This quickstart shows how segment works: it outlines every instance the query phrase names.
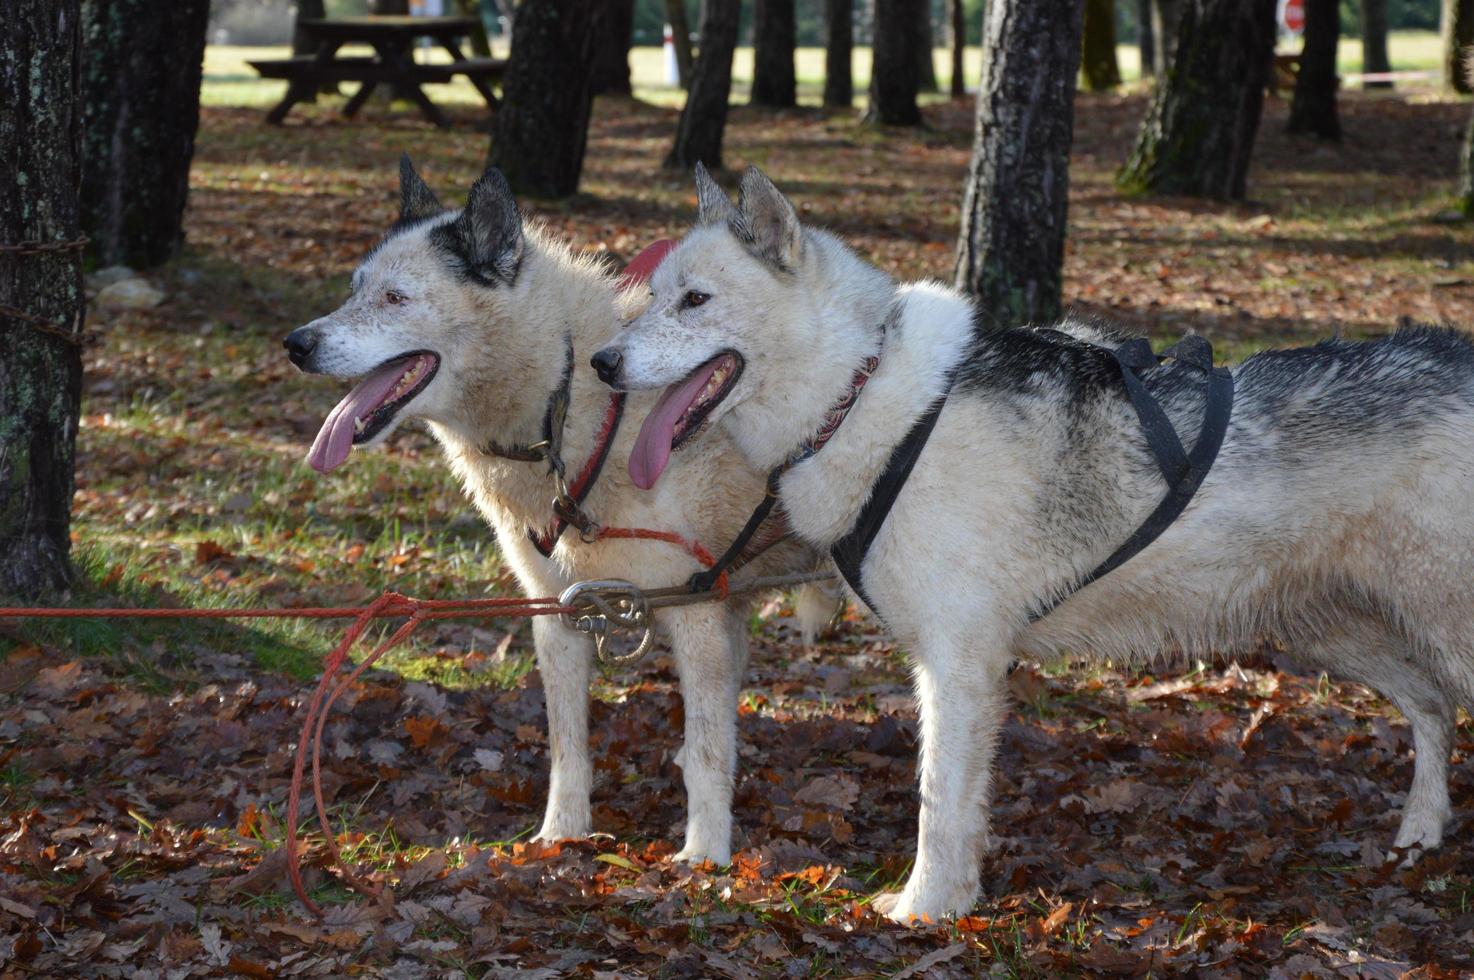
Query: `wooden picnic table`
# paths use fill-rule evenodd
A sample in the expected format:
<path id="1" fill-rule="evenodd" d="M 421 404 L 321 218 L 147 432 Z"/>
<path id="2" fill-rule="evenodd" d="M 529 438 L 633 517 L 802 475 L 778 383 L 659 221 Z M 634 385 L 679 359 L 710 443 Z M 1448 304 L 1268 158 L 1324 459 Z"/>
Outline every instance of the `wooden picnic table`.
<path id="1" fill-rule="evenodd" d="M 267 115 L 268 122 L 279 125 L 296 103 L 313 99 L 323 84 L 357 81 L 361 85 L 342 110 L 350 118 L 356 114 L 379 84 L 388 84 L 419 107 L 423 114 L 441 128 L 449 126 L 447 118 L 422 90 L 422 84 L 450 82 L 456 75 L 465 75 L 493 110 L 499 104 L 490 84 L 505 72 L 506 60 L 465 57 L 458 40 L 469 35 L 478 23 L 471 17 L 366 16 L 298 21 L 298 26 L 317 46 L 315 54 L 281 59 L 265 59 L 248 62 L 265 78 L 285 78 L 289 83 L 286 95 Z M 450 55 L 450 63 L 415 63 L 413 56 L 415 41 L 427 37 Z M 349 44 L 367 44 L 375 50 L 372 57 L 338 57 L 338 50 Z"/>

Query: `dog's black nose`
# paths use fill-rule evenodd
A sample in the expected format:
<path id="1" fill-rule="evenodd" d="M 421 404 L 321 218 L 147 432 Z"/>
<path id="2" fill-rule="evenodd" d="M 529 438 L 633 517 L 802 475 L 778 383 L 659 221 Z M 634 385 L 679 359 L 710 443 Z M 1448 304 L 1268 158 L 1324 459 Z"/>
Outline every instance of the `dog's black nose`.
<path id="1" fill-rule="evenodd" d="M 293 331 L 284 339 L 283 344 L 288 353 L 290 359 L 295 366 L 305 369 L 306 363 L 315 350 L 318 342 L 318 333 L 303 326 Z"/>
<path id="2" fill-rule="evenodd" d="M 612 386 L 616 385 L 620 378 L 623 357 L 620 351 L 614 348 L 605 348 L 595 353 L 591 359 L 591 364 L 600 379 L 605 383 Z"/>

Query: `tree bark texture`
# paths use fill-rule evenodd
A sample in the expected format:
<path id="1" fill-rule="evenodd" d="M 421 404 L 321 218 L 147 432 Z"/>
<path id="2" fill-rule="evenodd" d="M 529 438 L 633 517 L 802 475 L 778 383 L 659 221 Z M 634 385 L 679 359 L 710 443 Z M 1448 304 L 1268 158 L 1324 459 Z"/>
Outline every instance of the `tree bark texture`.
<path id="1" fill-rule="evenodd" d="M 854 25 L 854 0 L 825 0 L 826 60 L 823 103 L 826 107 L 839 108 L 849 108 L 853 103 L 853 85 L 852 64 Z"/>
<path id="2" fill-rule="evenodd" d="M 1154 39 L 1154 73 L 1158 78 L 1165 75 L 1175 52 L 1180 15 L 1179 4 L 1188 0 L 1151 0 L 1151 26 Z"/>
<path id="3" fill-rule="evenodd" d="M 1137 0 L 1138 43 L 1140 67 L 1142 78 L 1155 75 L 1155 32 L 1152 21 L 1153 0 Z"/>
<path id="4" fill-rule="evenodd" d="M 83 228 L 92 241 L 90 251 L 100 266 L 122 264 L 141 269 L 159 265 L 176 256 L 183 243 L 183 219 L 199 112 L 199 99 L 209 0 L 179 0 L 165 4 L 152 0 L 84 0 L 82 7 L 84 52 L 82 92 L 85 181 L 82 186 L 81 209 Z"/>
<path id="5" fill-rule="evenodd" d="M 1471 118 L 1465 134 L 1465 141 L 1461 157 L 1460 176 L 1460 208 L 1467 217 L 1474 218 L 1474 118 Z"/>
<path id="6" fill-rule="evenodd" d="M 596 35 L 596 50 L 591 82 L 593 94 L 632 95 L 629 57 L 634 21 L 634 0 L 606 0 L 603 25 Z"/>
<path id="7" fill-rule="evenodd" d="M 1341 132 L 1337 109 L 1338 77 L 1336 67 L 1337 46 L 1339 39 L 1339 0 L 1305 0 L 1306 23 L 1304 28 L 1301 60 L 1292 99 L 1287 128 L 1291 134 L 1307 134 L 1329 140 L 1340 140 Z"/>
<path id="8" fill-rule="evenodd" d="M 684 89 L 689 89 L 693 71 L 693 56 L 690 38 L 690 30 L 684 0 L 666 0 L 665 5 L 667 23 L 672 27 L 673 43 L 676 56 L 677 70 L 680 86 Z"/>
<path id="9" fill-rule="evenodd" d="M 1390 72 L 1391 68 L 1388 52 L 1388 26 L 1386 0 L 1361 0 L 1360 6 L 1363 52 L 1363 73 L 1376 74 Z M 1392 81 L 1364 81 L 1363 88 L 1368 89 L 1393 87 Z"/>
<path id="10" fill-rule="evenodd" d="M 1116 181 L 1123 191 L 1175 194 L 1240 201 L 1246 192 L 1246 178 L 1271 68 L 1275 35 L 1275 0 L 1181 0 L 1175 51 L 1168 71 L 1159 78 L 1133 154 Z"/>
<path id="11" fill-rule="evenodd" d="M 990 0 L 983 32 L 984 64 L 978 96 L 973 154 L 964 192 L 955 274 L 956 287 L 979 297 L 980 309 L 998 325 L 1048 322 L 1060 317 L 1063 252 L 1067 217 L 1068 165 L 1073 133 L 1073 100 L 1081 56 L 1082 0 Z"/>
<path id="12" fill-rule="evenodd" d="M 601 0 L 525 0 L 517 7 L 509 62 L 503 84 L 502 102 L 494 118 L 489 164 L 500 168 L 515 194 L 541 198 L 563 198 L 577 192 L 584 155 L 592 97 L 592 68 L 599 35 L 608 29 L 604 19 L 609 7 Z"/>
<path id="13" fill-rule="evenodd" d="M 893 126 L 915 126 L 922 122 L 917 100 L 919 87 L 916 26 L 918 22 L 916 8 L 926 0 L 875 0 L 873 58 L 868 108 L 865 118 L 867 122 Z"/>
<path id="14" fill-rule="evenodd" d="M 949 13 L 951 25 L 950 93 L 953 98 L 962 98 L 966 95 L 965 76 L 966 14 L 963 0 L 949 0 Z"/>
<path id="15" fill-rule="evenodd" d="M 796 43 L 795 0 L 755 0 L 753 25 L 754 39 L 754 75 L 750 101 L 754 105 L 776 108 L 789 108 L 796 105 L 795 49 Z"/>
<path id="16" fill-rule="evenodd" d="M 82 112 L 77 100 L 81 78 L 81 13 L 79 0 L 8 0 L 0 22 L 0 174 L 0 272 L 0 494 L 0 595 L 33 596 L 71 583 L 69 519 L 74 486 L 73 467 L 81 385 L 80 336 L 84 308 L 78 203 L 82 154 Z M 30 241 L 50 248 L 17 246 Z"/>
<path id="17" fill-rule="evenodd" d="M 699 55 L 693 69 L 691 86 L 679 120 L 675 143 L 665 162 L 667 168 L 690 170 L 698 161 L 713 171 L 722 168 L 722 144 L 730 94 L 733 56 L 736 48 L 740 7 L 740 0 L 703 0 Z"/>
<path id="18" fill-rule="evenodd" d="M 1085 90 L 1095 92 L 1113 90 L 1122 83 L 1117 58 L 1114 0 L 1084 0 L 1083 42 L 1083 77 Z"/>
<path id="19" fill-rule="evenodd" d="M 935 45 L 932 19 L 931 0 L 921 0 L 916 9 L 916 50 L 918 77 L 918 91 L 936 94 L 939 90 L 935 69 L 934 52 Z"/>
<path id="20" fill-rule="evenodd" d="M 1464 50 L 1474 44 L 1474 0 L 1443 0 L 1440 27 L 1443 55 L 1443 78 L 1445 86 L 1461 93 L 1470 93 L 1471 83 L 1463 68 Z"/>

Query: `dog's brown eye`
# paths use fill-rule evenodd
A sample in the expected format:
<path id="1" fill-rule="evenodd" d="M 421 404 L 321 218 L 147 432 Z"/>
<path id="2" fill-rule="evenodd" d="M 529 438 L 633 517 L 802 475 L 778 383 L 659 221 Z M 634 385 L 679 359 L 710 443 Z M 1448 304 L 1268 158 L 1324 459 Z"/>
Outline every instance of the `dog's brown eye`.
<path id="1" fill-rule="evenodd" d="M 682 308 L 692 308 L 701 306 L 710 299 L 710 295 L 697 291 L 688 291 L 684 296 L 682 302 Z"/>
<path id="2" fill-rule="evenodd" d="M 385 294 L 385 301 L 391 305 L 398 305 L 408 300 L 406 295 L 395 290 L 388 290 Z"/>

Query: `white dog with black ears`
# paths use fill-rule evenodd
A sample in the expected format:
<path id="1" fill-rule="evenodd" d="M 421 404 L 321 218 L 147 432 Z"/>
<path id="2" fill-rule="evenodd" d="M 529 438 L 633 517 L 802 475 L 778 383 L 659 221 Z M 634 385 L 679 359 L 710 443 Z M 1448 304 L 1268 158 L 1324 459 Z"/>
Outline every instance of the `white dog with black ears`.
<path id="1" fill-rule="evenodd" d="M 1013 658 L 1084 654 L 1123 662 L 1175 651 L 1198 656 L 1239 651 L 1270 637 L 1283 642 L 1304 662 L 1369 685 L 1386 694 L 1410 721 L 1416 745 L 1415 773 L 1394 844 L 1408 853 L 1438 845 L 1450 814 L 1447 768 L 1457 704 L 1474 704 L 1474 345 L 1453 330 L 1409 329 L 1374 343 L 1333 343 L 1256 355 L 1233 371 L 1234 402 L 1218 456 L 1185 512 L 1138 555 L 1082 589 L 1081 582 L 1138 529 L 1165 498 L 1164 478 L 1127 395 L 1113 338 L 1092 327 L 981 329 L 968 299 L 935 283 L 898 286 L 828 234 L 800 226 L 794 208 L 762 173 L 747 171 L 737 207 L 698 169 L 699 223 L 654 273 L 649 307 L 593 360 L 606 382 L 623 389 L 668 387 L 632 449 L 638 485 L 653 486 L 672 447 L 692 425 L 718 425 L 759 468 L 776 468 L 780 500 L 796 533 L 827 550 L 849 535 L 883 473 L 894 486 L 892 455 L 941 404 L 931 433 L 851 579 L 913 658 L 922 725 L 918 853 L 903 891 L 878 898 L 876 906 L 899 922 L 965 913 L 977 895 L 995 746 L 1007 706 L 1005 675 Z M 1208 431 L 1204 372 L 1182 361 L 1139 374 L 1185 443 Z"/>

